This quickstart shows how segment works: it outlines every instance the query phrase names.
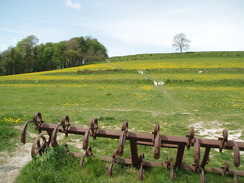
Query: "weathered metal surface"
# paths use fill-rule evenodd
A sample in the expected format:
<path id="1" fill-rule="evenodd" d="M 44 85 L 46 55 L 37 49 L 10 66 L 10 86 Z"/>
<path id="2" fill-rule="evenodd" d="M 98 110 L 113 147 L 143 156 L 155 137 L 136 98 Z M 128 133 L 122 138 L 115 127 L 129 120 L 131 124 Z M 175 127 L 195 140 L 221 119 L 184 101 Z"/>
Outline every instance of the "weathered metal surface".
<path id="1" fill-rule="evenodd" d="M 83 140 L 83 148 L 84 152 L 83 154 L 68 152 L 75 157 L 81 157 L 80 166 L 83 168 L 85 157 L 93 157 L 92 149 L 89 145 L 89 138 L 93 137 L 94 141 L 98 137 L 118 139 L 118 148 L 114 150 L 112 157 L 106 157 L 102 156 L 100 159 L 111 162 L 108 171 L 109 178 L 111 177 L 116 163 L 121 163 L 131 165 L 138 168 L 138 179 L 143 181 L 144 167 L 163 167 L 170 171 L 170 179 L 173 180 L 176 178 L 176 168 L 178 168 L 195 172 L 200 172 L 200 182 L 206 182 L 206 177 L 205 172 L 217 173 L 223 176 L 232 175 L 234 179 L 234 182 L 238 182 L 238 176 L 244 176 L 244 170 L 230 170 L 230 162 L 225 162 L 224 166 L 217 168 L 205 167 L 209 163 L 210 149 L 218 149 L 221 153 L 224 149 L 233 151 L 233 163 L 235 167 L 239 167 L 241 162 L 240 151 L 244 151 L 244 142 L 239 142 L 228 139 L 228 131 L 223 129 L 223 135 L 217 139 L 206 139 L 195 137 L 193 126 L 190 129 L 190 133 L 184 137 L 180 136 L 160 135 L 160 128 L 158 124 L 154 125 L 154 130 L 151 134 L 141 133 L 136 133 L 129 131 L 128 122 L 123 122 L 121 131 L 115 130 L 109 130 L 99 129 L 98 124 L 98 120 L 95 118 L 91 120 L 90 127 L 77 127 L 71 126 L 68 115 L 63 117 L 60 124 L 52 124 L 44 123 L 40 112 L 34 114 L 32 121 L 26 122 L 22 129 L 21 138 L 21 142 L 25 144 L 26 142 L 26 133 L 28 124 L 33 123 L 35 124 L 35 128 L 40 133 L 34 141 L 32 146 L 31 153 L 32 157 L 37 155 L 41 155 L 45 152 L 45 148 L 50 145 L 53 147 L 58 146 L 57 137 L 57 133 L 64 133 L 66 137 L 70 134 L 84 135 Z M 138 145 L 151 146 L 153 147 L 155 159 L 160 159 L 160 148 L 175 148 L 177 151 L 174 163 L 172 156 L 169 156 L 168 160 L 160 162 L 146 161 L 143 153 L 139 155 L 138 152 Z M 194 163 L 191 165 L 186 165 L 183 160 L 185 149 L 189 149 L 193 146 L 194 154 Z M 122 158 L 126 141 L 130 141 L 130 159 Z M 201 148 L 205 149 L 203 156 L 200 155 Z"/>

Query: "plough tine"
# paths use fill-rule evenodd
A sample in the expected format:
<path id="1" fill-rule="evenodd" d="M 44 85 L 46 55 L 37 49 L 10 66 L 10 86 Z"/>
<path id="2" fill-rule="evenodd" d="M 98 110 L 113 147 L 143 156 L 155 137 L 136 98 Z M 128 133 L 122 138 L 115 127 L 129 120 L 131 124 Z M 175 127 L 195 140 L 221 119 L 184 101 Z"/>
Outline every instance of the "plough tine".
<path id="1" fill-rule="evenodd" d="M 84 166 L 85 157 L 89 157 L 93 156 L 92 149 L 91 147 L 88 147 L 85 152 L 85 153 L 82 157 L 80 161 L 80 168 L 83 168 Z"/>
<path id="2" fill-rule="evenodd" d="M 51 139 L 51 146 L 54 147 L 58 146 L 57 138 L 57 134 L 59 131 L 59 130 L 63 133 L 65 133 L 66 138 L 68 135 L 68 130 L 70 126 L 69 117 L 70 116 L 63 116 L 65 117 L 61 118 L 61 123 L 57 125 L 56 126 L 52 132 Z M 59 127 L 62 127 L 60 130 Z"/>
<path id="3" fill-rule="evenodd" d="M 139 158 L 140 164 L 139 162 L 140 166 L 138 173 L 138 180 L 143 180 L 144 174 L 144 153 L 142 153 Z"/>
<path id="4" fill-rule="evenodd" d="M 88 129 L 85 133 L 83 141 L 83 147 L 82 145 L 84 151 L 85 150 L 88 148 L 89 140 L 90 132 L 90 128 L 88 128 Z"/>
<path id="5" fill-rule="evenodd" d="M 41 124 L 42 122 L 43 124 L 42 117 L 42 116 L 40 112 L 38 112 L 33 115 L 33 120 L 31 121 L 27 121 L 24 125 L 21 132 L 21 141 L 24 145 L 26 143 L 26 139 L 27 127 L 29 123 L 35 123 L 36 127 L 36 128 L 39 132 L 39 133 L 41 132 L 39 128 Z"/>
<path id="6" fill-rule="evenodd" d="M 29 123 L 33 123 L 35 121 L 27 121 L 24 125 L 21 132 L 21 141 L 24 145 L 26 143 L 26 139 L 27 127 Z"/>
<path id="7" fill-rule="evenodd" d="M 112 161 L 111 161 L 108 171 L 108 176 L 111 177 L 112 177 L 113 172 L 114 164 L 118 163 L 119 159 L 118 150 L 114 150 L 112 157 Z"/>
<path id="8" fill-rule="evenodd" d="M 57 137 L 58 129 L 61 125 L 60 123 L 58 126 L 57 124 L 52 133 L 51 140 L 51 146 L 54 147 L 58 146 Z"/>
<path id="9" fill-rule="evenodd" d="M 83 148 L 85 151 L 88 147 L 89 141 L 89 137 L 92 136 L 93 136 L 94 141 L 96 138 L 96 133 L 98 129 L 98 121 L 95 117 L 91 122 L 90 125 L 90 129 L 89 127 L 85 133 L 83 141 Z"/>
<path id="10" fill-rule="evenodd" d="M 206 179 L 205 173 L 203 168 L 200 168 L 201 172 L 200 177 L 200 182 L 202 183 L 206 183 L 207 182 Z"/>
<path id="11" fill-rule="evenodd" d="M 118 163 L 119 159 L 120 159 L 119 156 L 122 156 L 124 152 L 124 145 L 128 131 L 128 122 L 126 121 L 124 121 L 122 125 L 121 132 L 122 130 L 121 136 L 120 134 L 119 140 L 118 149 L 113 151 L 112 161 L 109 167 L 108 172 L 109 177 L 113 176 L 112 175 L 113 170 L 115 162 L 116 163 Z"/>

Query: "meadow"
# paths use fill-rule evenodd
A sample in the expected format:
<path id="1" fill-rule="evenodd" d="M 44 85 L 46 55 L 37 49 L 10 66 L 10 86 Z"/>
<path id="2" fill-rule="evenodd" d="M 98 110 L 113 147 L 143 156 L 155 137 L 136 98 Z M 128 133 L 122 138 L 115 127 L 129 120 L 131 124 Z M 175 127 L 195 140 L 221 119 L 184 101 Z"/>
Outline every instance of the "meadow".
<path id="1" fill-rule="evenodd" d="M 229 140 L 244 140 L 243 120 L 244 100 L 244 57 L 243 52 L 231 53 L 219 52 L 212 54 L 207 52 L 197 54 L 193 53 L 183 54 L 152 54 L 110 58 L 106 61 L 83 66 L 51 71 L 4 76 L 0 76 L 0 132 L 0 151 L 4 152 L 8 151 L 13 152 L 16 147 L 20 145 L 19 138 L 20 127 L 26 121 L 30 120 L 35 112 L 42 112 L 44 122 L 53 123 L 59 123 L 62 116 L 68 115 L 71 120 L 71 125 L 78 126 L 88 126 L 91 118 L 97 118 L 101 129 L 120 129 L 123 121 L 129 121 L 129 131 L 148 133 L 152 133 L 154 124 L 160 124 L 160 134 L 183 136 L 189 133 L 190 126 L 195 126 L 196 136 L 208 138 L 217 138 L 221 136 L 223 129 L 229 129 Z M 137 182 L 137 170 L 129 166 L 116 165 L 113 178 L 107 178 L 107 169 L 109 164 L 96 159 L 89 159 L 84 168 L 80 170 L 78 164 L 78 160 L 67 156 L 61 148 L 48 150 L 45 156 L 37 157 L 22 169 L 21 175 L 17 178 L 16 182 L 76 182 Z M 103 139 L 90 142 L 95 155 L 103 155 L 112 156 L 113 151 L 117 146 L 118 141 Z M 146 171 L 144 182 L 169 182 L 169 172 L 161 168 L 153 168 Z M 232 162 L 232 152 L 226 152 L 221 154 L 212 150 L 210 166 L 218 167 L 222 166 L 226 160 Z M 194 174 L 190 172 L 178 171 L 175 182 L 199 182 L 199 174 Z M 77 142 L 82 143 L 82 137 L 72 135 L 60 141 L 70 144 L 72 151 L 82 151 Z M 206 174 L 209 182 L 221 181 L 226 182 L 232 182 L 232 178 L 223 178 L 217 175 Z M 146 160 L 153 160 L 153 152 L 151 147 L 140 147 L 139 152 L 145 152 Z M 175 154 L 175 150 L 164 149 L 160 161 L 165 161 L 170 153 Z M 190 155 L 184 160 L 189 164 L 193 164 L 193 151 L 189 150 L 186 154 Z M 155 86 L 154 81 L 163 81 L 164 85 Z M 125 150 L 125 157 L 129 156 L 128 146 Z M 244 166 L 242 153 L 242 162 L 239 168 L 243 170 Z M 36 133 L 31 128 L 30 133 Z M 29 142 L 34 137 L 28 137 Z"/>

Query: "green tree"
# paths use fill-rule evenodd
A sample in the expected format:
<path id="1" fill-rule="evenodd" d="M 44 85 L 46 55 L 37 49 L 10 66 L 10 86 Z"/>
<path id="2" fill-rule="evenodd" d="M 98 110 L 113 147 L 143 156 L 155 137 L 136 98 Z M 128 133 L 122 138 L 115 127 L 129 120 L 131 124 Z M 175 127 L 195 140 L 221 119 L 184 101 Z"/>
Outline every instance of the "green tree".
<path id="1" fill-rule="evenodd" d="M 37 37 L 33 35 L 30 35 L 17 43 L 17 48 L 21 51 L 23 58 L 25 62 L 25 72 L 31 72 L 33 71 L 34 59 L 34 47 L 36 47 L 39 41 Z"/>
<path id="2" fill-rule="evenodd" d="M 77 66 L 84 64 L 102 60 L 107 58 L 107 51 L 105 47 L 95 39 L 91 37 L 78 37 L 72 38 L 68 41 L 62 41 L 58 43 L 54 43 L 50 42 L 48 43 L 37 45 L 39 41 L 37 37 L 33 35 L 31 35 L 18 42 L 16 47 L 11 47 L 7 50 L 0 54 L 0 75 L 13 74 L 19 73 L 32 72 L 63 68 Z"/>

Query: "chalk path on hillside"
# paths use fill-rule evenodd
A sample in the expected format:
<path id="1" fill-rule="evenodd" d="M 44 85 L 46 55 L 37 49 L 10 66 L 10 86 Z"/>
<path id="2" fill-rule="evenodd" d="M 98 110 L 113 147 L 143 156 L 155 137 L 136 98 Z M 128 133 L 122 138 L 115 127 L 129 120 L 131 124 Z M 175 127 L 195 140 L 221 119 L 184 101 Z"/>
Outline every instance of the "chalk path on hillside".
<path id="1" fill-rule="evenodd" d="M 26 165 L 32 159 L 31 156 L 30 150 L 31 150 L 32 143 L 26 143 L 25 145 L 21 145 L 17 147 L 17 148 L 12 156 L 8 156 L 7 152 L 3 157 L 0 157 L 0 178 L 1 182 L 7 183 L 11 183 L 15 181 L 20 172 L 20 169 Z"/>

